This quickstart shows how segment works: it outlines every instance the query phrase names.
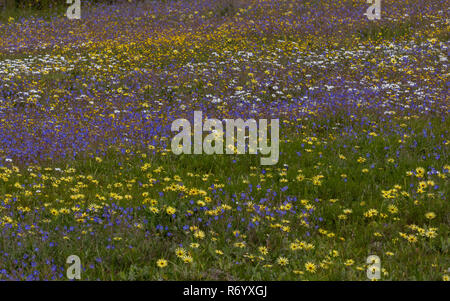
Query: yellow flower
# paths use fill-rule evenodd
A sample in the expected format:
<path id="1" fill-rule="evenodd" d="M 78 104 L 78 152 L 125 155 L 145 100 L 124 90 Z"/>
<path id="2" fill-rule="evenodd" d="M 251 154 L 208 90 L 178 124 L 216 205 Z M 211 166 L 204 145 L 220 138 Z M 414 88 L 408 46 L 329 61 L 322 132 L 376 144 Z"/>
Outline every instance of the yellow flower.
<path id="1" fill-rule="evenodd" d="M 419 186 L 421 190 L 422 188 L 422 190 L 426 188 L 427 188 L 427 182 L 423 181 L 419 182 Z"/>
<path id="2" fill-rule="evenodd" d="M 378 210 L 374 209 L 369 209 L 368 211 L 364 213 L 364 216 L 369 218 L 372 217 L 377 216 L 378 214 Z"/>
<path id="3" fill-rule="evenodd" d="M 437 233 L 435 231 L 429 230 L 425 232 L 425 236 L 430 237 L 428 238 L 433 238 L 437 236 Z"/>
<path id="4" fill-rule="evenodd" d="M 175 252 L 177 257 L 181 258 L 186 256 L 186 251 L 182 248 L 177 248 Z"/>
<path id="5" fill-rule="evenodd" d="M 413 235 L 408 235 L 407 238 L 408 241 L 412 243 L 418 242 L 417 241 L 417 237 Z"/>
<path id="6" fill-rule="evenodd" d="M 354 260 L 353 259 L 350 259 L 346 260 L 344 264 L 347 266 L 350 266 L 354 264 Z"/>
<path id="7" fill-rule="evenodd" d="M 289 260 L 287 258 L 283 257 L 279 257 L 277 260 L 277 263 L 282 266 L 288 265 L 289 264 Z"/>
<path id="8" fill-rule="evenodd" d="M 163 268 L 167 266 L 168 265 L 168 261 L 164 259 L 159 259 L 156 264 L 158 264 L 156 265 L 160 268 Z"/>
<path id="9" fill-rule="evenodd" d="M 367 160 L 365 158 L 361 157 L 360 156 L 357 160 L 358 163 L 363 163 Z"/>
<path id="10" fill-rule="evenodd" d="M 307 262 L 306 264 L 305 262 L 305 267 L 306 271 L 310 272 L 311 273 L 315 273 L 316 271 L 316 266 L 315 264 L 311 262 Z"/>
<path id="11" fill-rule="evenodd" d="M 268 248 L 264 246 L 262 246 L 258 248 L 259 252 L 264 255 L 267 255 L 268 253 Z"/>
<path id="12" fill-rule="evenodd" d="M 394 205 L 389 205 L 388 207 L 388 211 L 392 214 L 394 214 L 398 212 L 398 208 Z"/>
<path id="13" fill-rule="evenodd" d="M 236 247 L 240 248 L 244 248 L 245 247 L 245 243 L 243 242 L 237 242 L 233 245 Z"/>
<path id="14" fill-rule="evenodd" d="M 166 213 L 170 215 L 171 215 L 175 214 L 176 210 L 176 209 L 170 206 L 166 208 Z"/>
<path id="15" fill-rule="evenodd" d="M 200 239 L 204 239 L 205 235 L 205 233 L 203 231 L 199 230 L 194 233 L 194 237 Z"/>
<path id="16" fill-rule="evenodd" d="M 184 256 L 182 259 L 184 263 L 191 263 L 193 262 L 193 258 L 190 256 Z"/>
<path id="17" fill-rule="evenodd" d="M 419 168 L 416 168 L 416 176 L 419 178 L 423 178 L 425 171 L 425 169 L 421 167 L 417 167 Z"/>
<path id="18" fill-rule="evenodd" d="M 299 247 L 297 243 L 291 243 L 290 245 L 290 249 L 294 251 L 299 249 Z"/>
<path id="19" fill-rule="evenodd" d="M 425 214 L 425 217 L 428 219 L 434 219 L 436 216 L 437 215 L 433 212 L 429 212 Z"/>

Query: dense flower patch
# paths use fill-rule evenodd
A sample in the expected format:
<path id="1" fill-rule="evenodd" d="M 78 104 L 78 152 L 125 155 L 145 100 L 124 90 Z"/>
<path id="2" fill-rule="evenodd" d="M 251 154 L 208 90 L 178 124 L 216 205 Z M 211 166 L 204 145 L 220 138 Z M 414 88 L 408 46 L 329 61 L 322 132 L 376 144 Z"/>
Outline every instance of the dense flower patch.
<path id="1" fill-rule="evenodd" d="M 370 21 L 364 16 L 366 1 L 197 0 L 101 5 L 84 8 L 81 20 L 69 20 L 62 15 L 14 19 L 0 24 L 0 279 L 65 279 L 66 257 L 76 253 L 83 263 L 82 279 L 250 279 L 366 280 L 367 256 L 374 255 L 381 257 L 382 279 L 448 279 L 448 181 L 449 165 L 448 78 L 448 11 L 442 1 L 384 1 L 382 20 Z M 170 150 L 171 122 L 178 118 L 190 119 L 196 109 L 209 118 L 276 118 L 280 120 L 280 154 L 277 166 L 259 166 L 259 158 L 248 156 L 173 155 Z"/>

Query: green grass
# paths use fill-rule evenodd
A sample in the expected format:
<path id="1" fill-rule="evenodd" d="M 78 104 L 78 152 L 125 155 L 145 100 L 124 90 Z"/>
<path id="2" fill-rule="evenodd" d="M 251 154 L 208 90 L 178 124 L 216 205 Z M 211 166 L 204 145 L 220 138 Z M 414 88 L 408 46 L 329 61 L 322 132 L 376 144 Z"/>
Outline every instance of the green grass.
<path id="1" fill-rule="evenodd" d="M 402 116 L 399 110 L 393 118 L 359 108 L 352 108 L 352 119 L 345 109 L 286 123 L 282 120 L 280 162 L 274 167 L 261 167 L 259 156 L 242 155 L 238 156 L 174 155 L 166 149 L 140 149 L 133 146 L 112 148 L 101 159 L 92 153 L 82 153 L 74 160 L 44 161 L 33 165 L 16 163 L 0 170 L 0 251 L 8 253 L 8 261 L 1 252 L 0 270 L 15 271 L 17 280 L 38 270 L 40 279 L 50 279 L 56 272 L 65 274 L 66 258 L 73 254 L 78 255 L 83 265 L 82 280 L 366 280 L 367 257 L 374 254 L 381 258 L 382 280 L 441 280 L 448 273 L 449 223 L 449 121 L 436 113 L 418 116 Z M 130 70 L 151 69 L 157 75 L 171 64 L 182 65 L 188 62 L 208 62 L 213 60 L 212 48 L 191 46 L 212 45 L 221 51 L 228 50 L 233 53 L 260 45 L 270 54 L 281 46 L 285 54 L 276 60 L 283 66 L 290 62 L 289 40 L 306 46 L 304 52 L 327 49 L 339 45 L 351 50 L 356 46 L 354 38 L 381 43 L 409 38 L 416 42 L 428 38 L 422 27 L 421 37 L 416 37 L 414 24 L 406 22 L 401 24 L 363 24 L 344 39 L 328 40 L 329 36 L 307 37 L 290 33 L 269 35 L 263 43 L 259 35 L 234 38 L 231 33 L 217 31 L 209 37 L 197 36 L 190 45 L 169 40 L 139 44 L 124 50 L 122 44 L 101 42 L 73 50 L 69 44 L 63 49 L 28 50 L 24 53 L 3 53 L 0 58 L 21 58 L 38 54 L 63 55 L 70 64 L 79 56 L 89 58 L 88 62 L 80 62 L 73 71 L 55 71 L 37 76 L 26 75 L 12 84 L 28 90 L 37 88 L 42 90 L 42 107 L 55 106 L 55 112 L 67 113 L 68 91 L 85 90 L 84 84 L 94 81 L 108 86 L 108 91 L 118 97 L 117 88 L 123 88 L 140 102 L 155 97 L 175 102 L 175 97 L 229 92 L 220 77 L 181 78 L 175 82 L 133 91 L 134 78 L 128 78 Z M 292 90 L 293 97 L 300 97 L 325 78 L 341 76 L 351 79 L 367 66 L 347 58 L 348 64 L 337 70 L 321 73 L 317 69 L 302 70 L 299 83 L 305 73 L 314 74 L 313 81 L 301 83 L 303 90 Z M 0 13 L 0 22 L 31 16 L 49 18 L 54 14 L 64 14 L 66 5 L 56 11 L 8 9 Z M 400 82 L 405 73 L 391 67 L 373 73 L 373 78 L 391 82 Z M 238 11 L 240 1 L 225 1 L 213 12 L 226 18 Z M 119 62 L 111 68 L 95 73 L 89 68 L 94 64 L 106 64 L 113 58 Z M 187 264 L 175 254 L 181 244 L 193 261 Z M 165 86 L 188 82 L 191 88 L 180 86 L 178 93 L 167 92 Z M 434 70 L 415 80 L 436 83 Z M 248 79 L 247 70 L 235 77 L 244 84 Z M 445 31 L 430 32 L 430 37 L 445 38 Z M 157 266 L 158 259 L 168 260 L 168 266 L 162 268 Z M 374 50 L 377 65 L 390 58 L 380 57 Z M 107 95 L 96 95 L 94 101 L 107 101 Z M 119 82 L 111 83 L 111 75 L 121 75 Z M 289 264 L 279 265 L 279 258 L 288 258 Z M 307 262 L 315 265 L 315 271 L 306 270 Z M 171 206 L 176 210 L 176 216 L 166 213 Z M 276 69 L 284 76 L 291 70 L 287 69 Z M 28 102 L 30 111 L 40 107 Z M 423 176 L 415 175 L 422 168 L 426 171 Z M 260 200 L 265 207 L 256 210 Z M 422 191 L 417 189 L 421 183 L 426 186 Z M 356 63 L 359 69 L 347 69 Z M 223 211 L 211 211 L 221 205 Z M 85 105 L 74 100 L 71 105 Z M 210 79 L 215 85 L 207 86 Z"/>
<path id="2" fill-rule="evenodd" d="M 15 21 L 32 17 L 37 18 L 42 18 L 48 21 L 52 17 L 58 15 L 64 15 L 66 11 L 68 6 L 57 6 L 52 8 L 46 7 L 41 9 L 31 8 L 24 8 L 12 7 L 0 9 L 0 23 L 7 23 L 11 21 L 10 18 L 13 18 Z"/>
<path id="3" fill-rule="evenodd" d="M 144 151 L 131 155 L 121 155 L 114 149 L 99 162 L 94 159 L 84 159 L 58 164 L 64 169 L 74 168 L 73 173 L 62 174 L 51 169 L 45 172 L 45 164 L 31 173 L 24 167 L 12 172 L 0 191 L 2 195 L 17 196 L 22 200 L 12 205 L 33 208 L 45 207 L 38 225 L 49 232 L 49 240 L 41 242 L 38 233 L 30 233 L 20 239 L 29 248 L 15 247 L 13 241 L 1 241 L 0 248 L 5 249 L 16 259 L 38 247 L 41 251 L 39 261 L 54 257 L 63 267 L 65 258 L 72 254 L 79 255 L 84 265 L 95 264 L 82 273 L 82 279 L 123 280 L 191 279 L 236 280 L 342 280 L 366 280 L 365 259 L 371 254 L 381 257 L 382 280 L 440 280 L 448 264 L 449 230 L 448 204 L 444 197 L 448 194 L 448 174 L 442 177 L 430 176 L 425 179 L 405 175 L 407 171 L 422 167 L 432 166 L 441 171 L 449 157 L 421 159 L 421 150 L 440 143 L 438 138 L 431 139 L 413 135 L 402 145 L 395 136 L 360 137 L 350 139 L 335 132 L 333 140 L 327 135 L 318 135 L 312 144 L 305 143 L 316 131 L 309 122 L 302 134 L 287 134 L 288 141 L 281 144 L 282 159 L 275 168 L 260 167 L 258 156 L 176 156 L 159 152 L 143 158 Z M 88 219 L 101 216 L 102 209 L 88 213 L 83 222 L 76 222 L 75 213 L 52 215 L 51 209 L 70 208 L 78 203 L 83 210 L 93 204 L 109 207 L 113 203 L 127 207 L 136 207 L 144 204 L 148 208 L 129 213 L 131 221 L 141 223 L 142 228 L 128 228 L 120 209 L 111 214 L 123 222 L 109 227 L 107 223 L 96 224 Z M 200 210 L 189 216 L 185 216 L 186 212 L 203 206 L 189 204 L 189 200 L 204 200 L 203 195 L 191 195 L 178 191 L 166 191 L 163 198 L 158 194 L 172 184 L 183 182 L 184 187 L 205 190 L 212 200 L 208 208 L 220 203 L 230 205 L 221 218 L 207 227 L 204 222 L 210 216 Z M 238 198 L 242 192 L 256 205 L 262 197 L 268 199 L 267 205 L 275 215 L 273 221 L 261 217 L 258 229 L 249 229 L 246 224 L 258 214 Z M 287 196 L 296 196 L 297 213 L 277 214 Z M 193 257 L 193 263 L 183 263 L 174 253 L 179 244 L 183 244 Z M 429 124 L 421 119 L 404 120 L 411 132 L 419 133 Z M 13 187 L 16 182 L 42 184 L 39 194 L 31 188 L 31 195 L 26 196 L 25 190 Z M 423 237 L 407 227 L 412 224 L 424 229 L 436 228 L 436 238 Z M 309 216 L 310 227 L 303 226 L 298 212 L 311 204 L 315 209 Z M 382 190 L 390 190 L 395 186 L 410 195 L 386 199 L 382 197 Z M 416 194 L 417 185 L 420 180 L 433 180 L 439 188 L 427 188 L 426 192 Z M 290 250 L 290 244 L 297 239 L 315 245 L 311 250 Z M 206 234 L 204 239 L 195 238 L 193 231 L 182 231 L 183 225 L 196 226 Z M 435 138 L 445 132 L 446 125 L 439 124 L 438 118 L 428 120 L 434 126 Z M 21 218 L 19 214 L 12 219 L 21 223 L 33 222 L 34 214 L 26 214 Z M 54 228 L 75 225 L 75 231 L 65 235 Z M 416 235 L 417 242 L 409 242 L 400 236 L 399 232 Z M 317 267 L 315 274 L 304 270 L 305 262 L 313 262 Z M 213 184 L 225 184 L 223 192 L 213 193 L 209 188 Z M 169 261 L 169 267 L 158 268 L 155 261 L 162 257 Z M 275 262 L 280 256 L 288 258 L 290 264 L 282 267 Z M 169 205 L 177 209 L 175 219 L 164 212 Z M 149 211 L 149 200 L 156 200 L 154 207 L 161 211 L 156 214 Z M 363 216 L 370 209 L 376 209 L 378 214 L 370 218 Z M 394 204 L 399 210 L 395 214 L 388 212 L 388 206 Z M 262 255 L 257 249 L 265 245 L 269 250 L 267 255 Z M 320 186 L 311 180 L 318 175 L 323 175 Z M 170 229 L 162 232 L 155 229 L 157 224 L 166 226 Z M 430 220 L 425 217 L 426 212 L 436 212 L 436 217 Z M 413 139 L 418 142 L 416 149 L 409 148 L 408 143 Z M 43 276 L 49 267 L 42 263 L 39 270 Z M 157 180 L 152 186 L 141 186 L 137 183 L 149 184 L 149 178 Z M 111 192 L 120 195 L 123 199 L 110 200 Z M 273 226 L 277 224 L 290 227 L 289 232 Z M 200 244 L 196 250 L 188 247 L 193 241 Z M 267 194 L 267 188 L 279 192 L 276 196 Z M 246 243 L 242 249 L 232 244 L 240 241 Z M 365 162 L 358 162 L 366 153 L 371 155 Z M 246 236 L 235 237 L 232 231 L 239 231 Z M 84 194 L 82 198 L 73 201 L 73 195 Z M 296 179 L 299 172 L 306 178 L 301 181 Z M 49 247 L 48 241 L 57 243 L 59 247 Z M 338 251 L 338 257 L 329 256 L 333 250 Z M 141 169 L 147 162 L 152 166 L 146 170 Z M 350 259 L 355 261 L 351 266 L 344 265 Z M 287 185 L 289 190 L 281 193 L 281 188 Z M 263 168 L 265 182 L 260 181 Z M 114 245 L 116 249 L 107 249 L 106 245 Z M 100 264 L 94 260 L 99 257 L 103 259 Z M 216 254 L 216 250 L 223 250 L 223 255 Z M 347 159 L 339 159 L 337 154 L 343 155 Z M 257 260 L 256 256 L 263 256 L 265 260 Z M 351 213 L 342 213 L 346 209 L 351 209 Z M 132 199 L 126 200 L 125 195 L 131 195 Z M 120 236 L 118 241 L 107 241 Z M 238 211 L 237 199 L 242 209 Z M 285 127 L 282 133 L 290 133 Z M 173 236 L 165 236 L 169 230 Z M 134 247 L 124 252 L 129 245 Z M 305 149 L 313 149 L 309 154 Z M 383 236 L 375 236 L 376 231 Z"/>

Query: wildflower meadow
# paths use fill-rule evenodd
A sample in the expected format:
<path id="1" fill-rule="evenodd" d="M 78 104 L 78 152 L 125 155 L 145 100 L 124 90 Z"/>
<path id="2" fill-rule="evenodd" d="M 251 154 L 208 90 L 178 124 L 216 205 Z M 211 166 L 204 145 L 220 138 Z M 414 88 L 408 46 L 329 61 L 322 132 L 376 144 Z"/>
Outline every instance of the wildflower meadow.
<path id="1" fill-rule="evenodd" d="M 237 0 L 81 1 L 80 18 L 69 18 L 69 3 L 37 0 L 33 1 L 0 1 L 0 280 L 68 280 L 70 263 L 80 261 L 79 280 L 448 280 L 450 275 L 449 147 L 450 143 L 448 60 L 449 24 L 448 2 L 439 0 L 382 1 L 380 18 L 368 18 L 369 3 L 365 0 Z M 234 134 L 233 122 L 244 126 Z M 173 146 L 177 133 L 180 150 Z"/>

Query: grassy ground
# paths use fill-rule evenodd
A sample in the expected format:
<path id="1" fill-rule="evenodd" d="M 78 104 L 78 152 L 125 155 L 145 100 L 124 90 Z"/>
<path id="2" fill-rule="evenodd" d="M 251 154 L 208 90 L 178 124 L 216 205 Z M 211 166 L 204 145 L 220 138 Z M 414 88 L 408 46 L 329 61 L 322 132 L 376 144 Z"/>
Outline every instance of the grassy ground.
<path id="1" fill-rule="evenodd" d="M 76 26 L 60 17 L 46 15 L 55 28 L 40 26 L 24 28 L 16 23 L 22 12 L 0 26 L 0 70 L 1 85 L 8 88 L 0 97 L 0 279 L 66 279 L 66 258 L 73 254 L 80 257 L 83 268 L 81 278 L 90 280 L 367 280 L 367 256 L 376 255 L 381 258 L 381 280 L 448 280 L 449 217 L 449 135 L 448 106 L 445 101 L 445 68 L 439 60 L 439 46 L 446 38 L 440 27 L 425 24 L 396 26 L 388 21 L 378 28 L 359 20 L 350 26 L 346 20 L 337 25 L 334 37 L 318 24 L 307 23 L 320 34 L 304 33 L 285 25 L 292 14 L 310 10 L 318 20 L 327 20 L 328 4 L 315 10 L 314 2 L 297 8 L 298 1 L 250 1 L 264 6 L 257 11 L 235 0 L 233 8 L 176 7 L 170 12 L 154 10 L 148 14 L 111 8 L 109 14 L 96 12 Z M 168 146 L 173 135 L 167 128 L 174 118 L 190 118 L 194 109 L 205 109 L 210 117 L 251 117 L 252 106 L 242 108 L 231 98 L 237 90 L 260 97 L 255 108 L 257 117 L 280 118 L 280 160 L 275 166 L 260 166 L 260 155 L 173 155 Z M 268 15 L 277 20 L 269 21 L 270 32 L 254 31 L 255 21 Z M 227 100 L 215 106 L 204 100 L 211 95 Z M 362 93 L 363 102 L 350 102 L 356 99 L 347 85 Z M 367 87 L 376 87 L 383 91 L 371 94 Z M 21 92 L 33 90 L 20 103 Z M 401 96 L 390 84 L 401 85 Z M 154 27 L 156 33 L 141 32 Z M 269 10 L 266 4 L 279 6 Z"/>
<path id="2" fill-rule="evenodd" d="M 307 121 L 300 133 L 287 136 L 281 147 L 282 159 L 277 167 L 260 167 L 258 158 L 247 155 L 214 157 L 205 155 L 176 157 L 163 151 L 147 155 L 148 151 L 138 152 L 135 156 L 119 155 L 113 149 L 106 157 L 60 164 L 61 171 L 55 171 L 55 165 L 2 170 L 1 195 L 10 196 L 3 201 L 3 212 L 13 205 L 15 209 L 10 221 L 4 215 L 3 224 L 30 225 L 31 229 L 23 233 L 14 228 L 8 230 L 19 235 L 1 244 L 12 258 L 22 258 L 28 253 L 28 262 L 34 261 L 41 277 L 52 274 L 52 265 L 65 266 L 64 259 L 73 253 L 81 256 L 84 268 L 82 279 L 146 280 L 168 279 L 275 280 L 362 280 L 366 279 L 366 257 L 375 254 L 381 258 L 382 279 L 440 280 L 448 263 L 448 209 L 447 204 L 449 167 L 444 159 L 422 158 L 422 151 L 439 140 L 412 134 L 409 138 L 362 135 L 356 138 L 339 137 L 338 133 L 317 136 L 317 128 Z M 429 124 L 416 118 L 399 118 L 398 123 L 407 127 L 410 133 L 422 133 L 425 128 L 433 128 L 435 137 L 439 137 L 445 127 L 434 117 Z M 431 175 L 421 172 L 420 168 L 432 165 L 443 172 Z M 413 150 L 402 147 L 412 139 L 419 143 Z M 155 262 L 161 258 L 168 261 L 168 267 L 159 268 Z M 18 269 L 14 261 L 2 264 L 8 270 Z M 56 259 L 51 265 L 45 262 L 50 258 Z"/>
<path id="3" fill-rule="evenodd" d="M 32 17 L 47 19 L 48 21 L 52 16 L 61 15 L 65 13 L 68 6 L 63 5 L 53 6 L 55 7 L 45 6 L 40 9 L 38 9 L 31 7 L 17 7 L 12 5 L 2 8 L 0 6 L 0 22 L 4 23 L 8 23 L 8 21 L 26 19 Z"/>

